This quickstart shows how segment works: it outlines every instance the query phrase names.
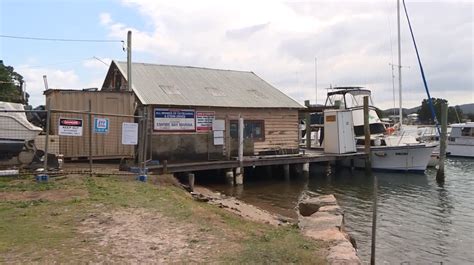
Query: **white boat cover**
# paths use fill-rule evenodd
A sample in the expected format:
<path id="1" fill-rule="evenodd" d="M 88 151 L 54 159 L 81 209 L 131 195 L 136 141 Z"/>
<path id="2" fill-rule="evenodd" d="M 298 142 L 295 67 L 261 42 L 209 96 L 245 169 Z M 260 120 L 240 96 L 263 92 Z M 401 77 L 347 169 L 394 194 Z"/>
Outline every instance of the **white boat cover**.
<path id="1" fill-rule="evenodd" d="M 42 128 L 35 126 L 28 121 L 25 112 L 2 112 L 2 110 L 24 110 L 24 106 L 18 103 L 4 102 L 0 102 L 0 138 L 5 139 L 33 140 L 42 130 Z"/>

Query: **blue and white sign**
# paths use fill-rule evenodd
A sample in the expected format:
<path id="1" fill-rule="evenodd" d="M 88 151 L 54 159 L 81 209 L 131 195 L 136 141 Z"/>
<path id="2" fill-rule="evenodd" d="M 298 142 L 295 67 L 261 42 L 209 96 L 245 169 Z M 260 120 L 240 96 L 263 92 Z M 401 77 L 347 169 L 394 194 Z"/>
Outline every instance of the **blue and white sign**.
<path id="1" fill-rule="evenodd" d="M 94 118 L 94 132 L 97 133 L 101 133 L 105 134 L 109 132 L 109 119 L 107 118 Z"/>
<path id="2" fill-rule="evenodd" d="M 196 128 L 195 123 L 195 117 L 196 117 L 194 109 L 166 109 L 156 108 L 154 111 L 154 130 L 159 131 L 195 131 Z"/>

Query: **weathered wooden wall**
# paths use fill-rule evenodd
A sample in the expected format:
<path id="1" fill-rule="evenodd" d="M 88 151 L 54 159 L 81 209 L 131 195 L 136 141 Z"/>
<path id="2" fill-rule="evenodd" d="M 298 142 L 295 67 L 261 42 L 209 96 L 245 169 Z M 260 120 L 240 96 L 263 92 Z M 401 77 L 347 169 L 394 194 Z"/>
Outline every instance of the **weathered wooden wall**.
<path id="1" fill-rule="evenodd" d="M 89 108 L 89 99 L 91 102 L 91 110 L 96 113 L 113 114 L 134 115 L 135 109 L 135 98 L 133 93 L 123 92 L 113 92 L 69 90 L 48 90 L 46 93 L 46 100 L 50 99 L 51 109 L 55 110 L 74 111 L 80 111 L 87 112 Z M 133 157 L 135 146 L 125 145 L 121 145 L 121 131 L 123 122 L 134 122 L 134 119 L 130 117 L 118 117 L 103 115 L 92 115 L 92 122 L 94 117 L 109 118 L 109 132 L 105 134 L 92 133 L 92 155 L 94 159 L 103 159 L 129 157 Z M 78 137 L 74 136 L 59 136 L 59 151 L 66 158 L 84 158 L 89 156 L 89 130 L 88 114 L 59 113 L 53 112 L 51 118 L 51 133 L 58 136 L 58 128 L 59 118 L 78 118 L 83 120 L 83 136 Z"/>
<path id="2" fill-rule="evenodd" d="M 153 155 L 153 159 L 163 160 L 165 159 L 174 161 L 181 160 L 203 160 L 224 159 L 230 156 L 235 156 L 237 145 L 235 139 L 230 139 L 229 128 L 230 121 L 234 120 L 238 120 L 240 114 L 244 120 L 264 120 L 265 139 L 261 141 L 251 141 L 247 138 L 244 142 L 244 151 L 245 155 L 256 155 L 264 153 L 282 153 L 295 152 L 298 148 L 298 110 L 294 109 L 251 109 L 229 108 L 197 107 L 186 107 L 177 107 L 178 108 L 194 109 L 196 111 L 215 111 L 215 119 L 226 120 L 225 146 L 214 146 L 211 132 L 158 132 L 154 131 L 151 140 L 151 147 Z M 163 106 L 149 106 L 150 128 L 153 128 L 153 114 L 155 108 L 168 108 Z"/>

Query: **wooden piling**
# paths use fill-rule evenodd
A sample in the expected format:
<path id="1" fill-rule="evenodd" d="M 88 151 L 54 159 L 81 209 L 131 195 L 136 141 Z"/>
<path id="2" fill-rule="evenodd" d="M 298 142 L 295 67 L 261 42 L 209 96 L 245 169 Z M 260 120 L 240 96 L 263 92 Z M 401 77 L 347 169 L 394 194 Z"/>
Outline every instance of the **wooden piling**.
<path id="1" fill-rule="evenodd" d="M 311 148 L 311 117 L 310 113 L 306 113 L 305 115 L 306 133 L 306 148 L 309 149 Z M 308 100 L 305 101 L 305 106 L 308 107 L 310 106 L 310 101 Z"/>
<path id="2" fill-rule="evenodd" d="M 285 164 L 283 165 L 284 171 L 284 176 L 285 180 L 289 180 L 290 178 L 290 166 L 289 164 Z"/>
<path id="3" fill-rule="evenodd" d="M 447 125 L 448 107 L 447 103 L 443 102 L 441 105 L 441 123 L 440 144 L 440 155 L 438 169 L 436 177 L 437 182 L 444 182 L 445 179 L 444 168 L 446 153 L 447 130 Z"/>
<path id="4" fill-rule="evenodd" d="M 371 247 L 371 260 L 370 264 L 373 265 L 375 264 L 376 242 L 376 233 L 377 213 L 377 201 L 378 187 L 377 178 L 378 177 L 374 176 L 373 185 L 373 205 L 372 222 L 372 226 Z"/>
<path id="5" fill-rule="evenodd" d="M 229 185 L 234 186 L 235 183 L 234 178 L 234 173 L 232 169 L 231 169 L 227 171 L 226 172 L 226 180 Z"/>
<path id="6" fill-rule="evenodd" d="M 194 173 L 188 173 L 188 183 L 191 190 L 192 191 L 194 191 L 195 175 Z"/>
<path id="7" fill-rule="evenodd" d="M 364 144 L 365 142 L 365 152 L 367 155 L 365 162 L 365 166 L 366 174 L 371 174 L 371 155 L 370 142 L 371 142 L 370 138 L 370 134 L 369 113 L 369 98 L 368 96 L 364 96 L 363 101 L 364 125 L 364 129 L 365 139 Z"/>
<path id="8" fill-rule="evenodd" d="M 243 140 L 244 126 L 244 121 L 241 115 L 239 115 L 238 126 L 238 140 L 239 144 L 238 149 L 238 155 L 239 167 L 236 169 L 235 182 L 236 185 L 242 185 L 243 183 L 243 176 L 244 172 L 243 161 L 243 146 L 244 138 Z"/>

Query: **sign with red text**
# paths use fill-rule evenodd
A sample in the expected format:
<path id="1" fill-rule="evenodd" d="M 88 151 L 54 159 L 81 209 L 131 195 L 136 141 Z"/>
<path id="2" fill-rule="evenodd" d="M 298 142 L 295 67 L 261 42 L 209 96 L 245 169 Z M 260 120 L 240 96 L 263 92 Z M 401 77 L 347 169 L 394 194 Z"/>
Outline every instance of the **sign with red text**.
<path id="1" fill-rule="evenodd" d="M 196 114 L 196 131 L 199 132 L 207 132 L 212 130 L 212 125 L 215 118 L 215 112 L 211 111 L 197 111 Z"/>
<path id="2" fill-rule="evenodd" d="M 82 136 L 83 134 L 83 121 L 82 119 L 68 118 L 61 118 L 60 117 L 59 122 L 58 134 L 62 136 Z"/>

